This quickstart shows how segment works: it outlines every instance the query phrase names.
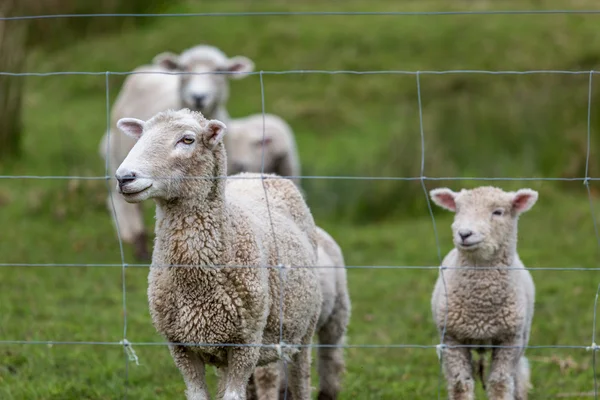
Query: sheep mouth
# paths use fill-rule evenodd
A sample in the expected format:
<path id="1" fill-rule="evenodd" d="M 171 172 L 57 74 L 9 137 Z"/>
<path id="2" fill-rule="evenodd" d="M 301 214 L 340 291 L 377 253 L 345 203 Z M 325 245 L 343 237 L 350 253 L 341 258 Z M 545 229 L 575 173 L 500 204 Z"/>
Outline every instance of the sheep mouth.
<path id="1" fill-rule="evenodd" d="M 465 249 L 473 249 L 477 247 L 478 245 L 482 243 L 482 241 L 479 241 L 475 242 L 466 242 L 468 243 L 462 242 L 458 244 L 460 248 Z"/>
<path id="2" fill-rule="evenodd" d="M 128 196 L 135 196 L 140 194 L 146 191 L 151 187 L 152 187 L 152 184 L 151 184 L 146 187 L 140 190 L 136 191 L 131 191 L 124 189 L 121 190 L 123 195 Z"/>

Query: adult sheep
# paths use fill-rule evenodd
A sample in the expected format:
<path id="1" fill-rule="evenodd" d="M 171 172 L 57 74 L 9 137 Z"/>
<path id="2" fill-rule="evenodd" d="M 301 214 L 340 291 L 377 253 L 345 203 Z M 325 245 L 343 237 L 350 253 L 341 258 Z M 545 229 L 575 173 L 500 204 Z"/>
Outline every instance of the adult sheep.
<path id="1" fill-rule="evenodd" d="M 226 155 L 222 141 L 226 128 L 221 121 L 205 119 L 201 113 L 184 109 L 159 113 L 146 122 L 132 118 L 120 119 L 117 124 L 119 129 L 138 140 L 116 172 L 118 190 L 128 203 L 138 203 L 151 198 L 156 202 L 156 237 L 150 270 L 148 291 L 150 311 L 154 326 L 169 342 L 170 352 L 185 381 L 188 400 L 209 399 L 205 378 L 205 364 L 216 366 L 220 371 L 219 391 L 225 400 L 244 399 L 247 383 L 255 367 L 274 362 L 280 358 L 276 347 L 281 341 L 292 346 L 282 346 L 281 353 L 291 361 L 290 387 L 295 399 L 310 399 L 310 344 L 319 315 L 322 297 L 316 269 L 301 267 L 316 264 L 316 229 L 309 209 L 296 186 L 287 179 L 262 179 L 260 174 L 248 174 L 239 179 L 220 179 L 226 172 Z M 268 203 L 254 195 L 259 187 L 268 193 Z M 265 266 L 286 265 L 282 281 L 279 269 Z M 283 293 L 282 312 L 285 317 L 280 322 L 280 297 Z"/>
<path id="2" fill-rule="evenodd" d="M 138 67 L 125 80 L 111 111 L 111 126 L 109 131 L 104 134 L 100 144 L 100 153 L 106 162 L 108 156 L 109 173 L 112 177 L 116 169 L 122 162 L 135 143 L 132 139 L 121 133 L 116 127 L 116 122 L 123 117 L 131 117 L 145 120 L 159 112 L 171 109 L 179 109 L 183 107 L 202 112 L 205 117 L 219 120 L 228 125 L 231 119 L 226 107 L 229 96 L 228 78 L 235 79 L 246 77 L 254 68 L 254 62 L 243 56 L 227 57 L 219 48 L 207 45 L 199 45 L 190 48 L 178 55 L 170 52 L 161 53 L 154 57 L 153 64 Z M 141 261 L 149 258 L 146 230 L 144 226 L 142 209 L 139 204 L 129 204 L 111 192 L 108 199 L 108 208 L 115 223 L 118 223 L 121 238 L 125 243 L 134 244 L 134 256 Z M 289 134 L 290 129 L 280 128 L 284 124 L 279 117 L 268 114 L 265 117 L 265 130 L 268 134 L 265 140 L 267 166 L 263 171 L 269 173 L 277 173 L 283 170 L 286 160 L 295 167 L 291 174 L 300 174 L 294 162 L 298 158 L 294 143 L 291 147 L 289 159 L 284 160 L 279 145 Z M 229 128 L 230 134 L 224 138 L 225 147 L 231 150 L 229 170 L 257 172 L 256 168 L 239 168 L 240 162 L 235 162 L 236 155 L 245 150 L 246 139 L 242 140 L 240 145 L 232 146 L 230 137 L 241 137 Z M 108 153 L 106 153 L 109 133 L 110 137 Z M 240 130 L 247 133 L 248 127 Z M 236 156 L 241 160 L 247 157 Z M 111 189 L 116 187 L 113 181 Z"/>
<path id="3" fill-rule="evenodd" d="M 345 365 L 342 347 L 351 313 L 351 304 L 348 289 L 344 258 L 341 249 L 334 239 L 322 228 L 317 227 L 318 240 L 318 253 L 317 268 L 319 275 L 323 299 L 316 331 L 320 344 L 325 346 L 317 348 L 319 382 L 318 399 L 322 400 L 337 399 L 341 388 L 341 379 L 345 369 Z M 258 368 L 253 376 L 248 387 L 247 400 L 264 399 L 264 393 L 269 393 L 274 387 L 278 387 L 280 392 L 279 399 L 293 400 L 288 389 L 287 398 L 285 393 L 286 389 L 285 373 L 282 362 L 274 365 Z"/>
<path id="4" fill-rule="evenodd" d="M 520 215 L 528 210 L 537 202 L 538 193 L 528 188 L 509 193 L 494 187 L 479 187 L 471 190 L 462 190 L 457 193 L 445 188 L 435 189 L 430 192 L 432 200 L 441 207 L 456 213 L 452 227 L 454 247 L 444 259 L 441 266 L 448 268 L 440 272 L 432 296 L 432 309 L 434 321 L 446 347 L 443 351 L 443 366 L 448 386 L 449 399 L 470 400 L 474 398 L 474 381 L 472 367 L 471 351 L 474 347 L 481 353 L 485 352 L 485 346 L 494 345 L 490 373 L 486 384 L 489 398 L 500 400 L 526 400 L 530 376 L 528 362 L 524 354 L 529 339 L 534 309 L 535 287 L 531 276 L 517 254 L 517 223 Z"/>

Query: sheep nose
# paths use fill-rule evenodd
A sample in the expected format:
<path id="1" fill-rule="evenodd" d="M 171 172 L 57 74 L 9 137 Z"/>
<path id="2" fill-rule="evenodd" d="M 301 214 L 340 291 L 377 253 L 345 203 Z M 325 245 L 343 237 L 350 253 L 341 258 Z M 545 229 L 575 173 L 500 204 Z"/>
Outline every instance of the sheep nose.
<path id="1" fill-rule="evenodd" d="M 206 96 L 204 95 L 194 95 L 193 98 L 196 109 L 201 110 L 203 107 L 205 102 Z"/>
<path id="2" fill-rule="evenodd" d="M 468 238 L 473 235 L 473 232 L 470 230 L 459 230 L 458 235 L 459 233 L 459 235 L 463 241 L 467 239 Z"/>
<path id="3" fill-rule="evenodd" d="M 130 172 L 122 175 L 118 174 L 116 176 L 118 183 L 121 188 L 131 182 L 135 181 L 136 177 L 136 173 L 134 172 Z"/>

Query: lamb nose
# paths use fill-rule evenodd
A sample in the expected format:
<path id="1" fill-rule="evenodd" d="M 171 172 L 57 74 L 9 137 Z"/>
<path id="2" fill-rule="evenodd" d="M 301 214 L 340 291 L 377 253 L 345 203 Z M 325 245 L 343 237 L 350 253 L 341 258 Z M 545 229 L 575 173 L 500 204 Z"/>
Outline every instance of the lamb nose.
<path id="1" fill-rule="evenodd" d="M 131 173 L 126 175 L 117 177 L 117 180 L 120 186 L 122 186 L 135 180 L 136 178 L 136 177 L 135 173 Z"/>
<path id="2" fill-rule="evenodd" d="M 198 109 L 202 109 L 205 100 L 205 96 L 203 95 L 197 95 L 193 96 L 196 108 Z"/>
<path id="3" fill-rule="evenodd" d="M 461 230 L 457 233 L 459 233 L 459 235 L 463 241 L 471 236 L 472 236 L 473 232 L 469 230 Z"/>

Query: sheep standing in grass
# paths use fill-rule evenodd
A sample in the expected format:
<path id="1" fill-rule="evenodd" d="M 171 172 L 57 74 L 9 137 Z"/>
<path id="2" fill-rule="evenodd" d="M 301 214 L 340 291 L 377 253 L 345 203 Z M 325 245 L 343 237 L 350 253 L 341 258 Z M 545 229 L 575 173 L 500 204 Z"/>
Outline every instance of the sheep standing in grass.
<path id="1" fill-rule="evenodd" d="M 171 354 L 185 381 L 188 400 L 204 400 L 209 398 L 205 378 L 205 365 L 215 365 L 220 371 L 219 394 L 226 400 L 245 399 L 248 380 L 256 367 L 275 362 L 279 357 L 276 345 L 280 344 L 280 332 L 284 343 L 297 346 L 281 346 L 282 356 L 290 360 L 290 390 L 295 399 L 308 400 L 310 396 L 310 345 L 320 311 L 322 297 L 316 269 L 296 266 L 316 265 L 317 257 L 317 232 L 309 209 L 296 186 L 287 179 L 262 179 L 260 174 L 244 174 L 243 179 L 222 179 L 226 174 L 226 153 L 221 140 L 226 128 L 221 121 L 206 119 L 199 113 L 185 109 L 160 113 L 146 122 L 131 118 L 121 119 L 117 125 L 124 132 L 136 138 L 137 142 L 116 172 L 119 191 L 128 203 L 138 203 L 152 197 L 156 203 L 156 237 L 149 277 L 148 295 L 151 315 L 155 328 L 171 343 L 206 344 L 202 346 L 169 345 Z M 283 285 L 277 268 L 267 266 L 285 265 Z M 283 292 L 283 319 L 280 331 L 280 296 Z M 268 206 L 265 200 L 264 183 L 268 196 Z M 269 398 L 277 398 L 276 390 Z M 262 348 L 256 344 L 272 345 Z"/>
<path id="2" fill-rule="evenodd" d="M 317 267 L 325 267 L 318 268 L 323 299 L 316 331 L 320 344 L 330 346 L 338 346 L 343 344 L 351 312 L 351 304 L 348 289 L 344 258 L 341 249 L 334 239 L 322 228 L 317 227 L 318 239 L 318 254 Z M 341 379 L 345 369 L 345 365 L 342 347 L 319 347 L 317 351 L 318 357 L 319 389 L 318 400 L 337 399 L 341 386 Z M 272 365 L 258 368 L 253 377 L 255 382 L 250 381 L 247 399 L 264 399 L 263 393 L 267 393 L 274 387 L 279 387 L 281 400 L 285 399 L 285 372 L 282 368 L 283 363 Z M 287 400 L 293 399 L 288 390 Z"/>
<path id="3" fill-rule="evenodd" d="M 440 273 L 433 292 L 432 301 L 433 318 L 441 336 L 445 329 L 443 344 L 447 346 L 443 351 L 443 363 L 450 399 L 465 400 L 474 398 L 474 381 L 472 367 L 471 351 L 474 346 L 482 353 L 487 345 L 501 346 L 493 348 L 490 371 L 486 386 L 489 399 L 502 400 L 526 400 L 529 386 L 529 368 L 523 346 L 527 346 L 534 312 L 535 287 L 532 278 L 517 254 L 517 223 L 520 215 L 530 209 L 538 199 L 538 193 L 528 188 L 509 193 L 495 187 L 480 187 L 470 190 L 462 190 L 457 193 L 445 188 L 434 189 L 430 193 L 432 200 L 441 207 L 456 213 L 452 227 L 455 248 L 443 259 L 442 266 L 447 268 Z"/>
<path id="4" fill-rule="evenodd" d="M 218 48 L 207 45 L 199 45 L 190 48 L 178 55 L 170 52 L 161 53 L 154 57 L 153 64 L 136 68 L 134 72 L 157 72 L 129 75 L 125 80 L 111 112 L 111 129 L 103 136 L 100 146 L 100 152 L 103 158 L 109 157 L 109 175 L 113 174 L 136 142 L 116 129 L 116 122 L 123 117 L 131 117 L 145 120 L 162 111 L 185 107 L 200 112 L 207 118 L 220 120 L 229 126 L 228 134 L 223 140 L 228 153 L 229 173 L 245 172 L 260 172 L 262 153 L 257 154 L 256 143 L 258 135 L 262 139 L 263 128 L 261 116 L 256 115 L 232 121 L 226 107 L 229 96 L 228 79 L 241 79 L 254 70 L 254 62 L 243 56 L 228 57 Z M 276 173 L 282 175 L 300 175 L 298 158 L 292 131 L 282 119 L 272 114 L 266 114 L 264 119 L 266 136 L 265 143 L 265 173 Z M 149 259 L 146 230 L 144 226 L 142 210 L 139 204 L 129 204 L 121 198 L 110 194 L 108 205 L 111 215 L 115 214 L 123 241 L 134 245 L 136 259 Z M 110 148 L 106 154 L 107 136 L 110 132 Z"/>

